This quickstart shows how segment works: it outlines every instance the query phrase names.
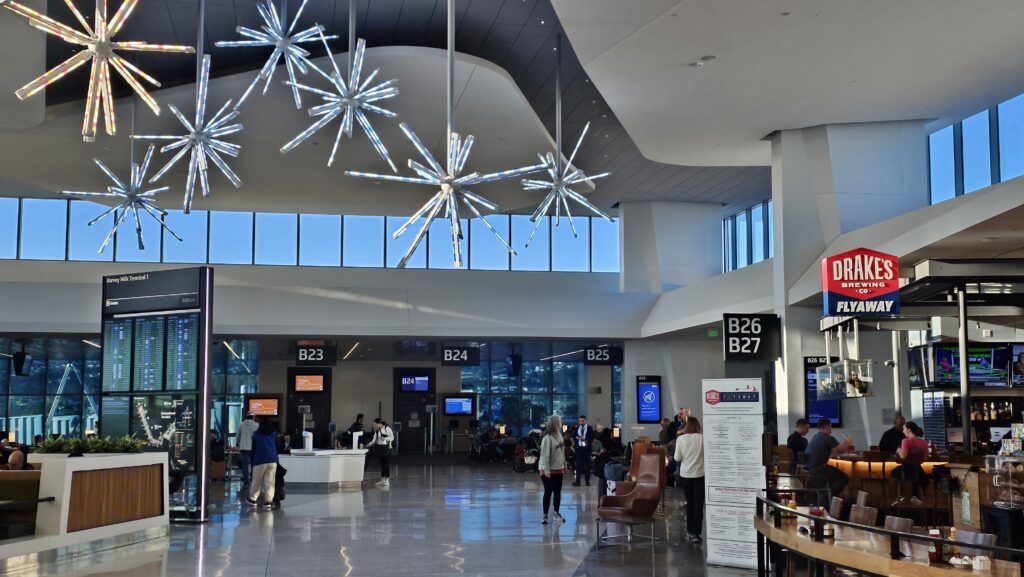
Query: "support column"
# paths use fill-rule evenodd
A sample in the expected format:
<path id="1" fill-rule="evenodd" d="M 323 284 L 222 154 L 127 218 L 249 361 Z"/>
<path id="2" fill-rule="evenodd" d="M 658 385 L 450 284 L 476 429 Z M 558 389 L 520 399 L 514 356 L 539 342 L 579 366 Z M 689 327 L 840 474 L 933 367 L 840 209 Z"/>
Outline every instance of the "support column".
<path id="1" fill-rule="evenodd" d="M 621 266 L 620 287 L 623 292 L 637 292 L 660 293 L 721 274 L 722 270 L 722 208 L 718 204 L 671 202 L 637 202 L 620 204 L 620 260 Z"/>
<path id="2" fill-rule="evenodd" d="M 790 302 L 789 291 L 803 275 L 825 256 L 828 248 L 840 235 L 927 206 L 928 200 L 927 154 L 923 121 L 899 121 L 855 124 L 829 125 L 777 132 L 771 135 L 772 155 L 773 239 L 774 243 L 773 274 L 774 309 L 783 320 L 783 355 L 776 368 L 777 398 L 780 433 L 791 428 L 804 411 L 803 356 L 825 356 L 825 343 L 818 331 L 818 322 L 822 314 L 820 302 L 799 305 Z M 849 425 L 860 421 L 853 412 L 857 406 L 849 403 L 844 405 Z M 891 343 L 886 339 L 884 352 L 874 358 L 881 363 L 890 355 Z M 873 341 L 869 347 L 862 343 L 864 358 L 878 348 Z M 880 366 L 875 369 L 876 380 L 889 372 Z M 873 422 L 864 432 L 865 437 L 872 437 Z M 879 419 L 881 415 L 869 415 L 871 419 Z M 862 334 L 861 339 L 875 340 Z"/>

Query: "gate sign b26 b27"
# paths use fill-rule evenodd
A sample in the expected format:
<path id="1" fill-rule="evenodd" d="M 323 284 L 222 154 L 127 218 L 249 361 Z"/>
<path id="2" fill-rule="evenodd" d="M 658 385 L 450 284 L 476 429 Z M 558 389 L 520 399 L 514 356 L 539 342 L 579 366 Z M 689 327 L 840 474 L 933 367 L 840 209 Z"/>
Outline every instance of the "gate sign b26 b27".
<path id="1" fill-rule="evenodd" d="M 822 287 L 824 299 L 824 316 L 875 316 L 895 314 L 899 312 L 899 280 L 898 257 L 864 248 L 859 248 L 822 259 Z"/>
<path id="2" fill-rule="evenodd" d="M 780 356 L 780 327 L 779 316 L 772 314 L 728 314 L 723 314 L 723 344 L 725 361 L 773 361 Z"/>

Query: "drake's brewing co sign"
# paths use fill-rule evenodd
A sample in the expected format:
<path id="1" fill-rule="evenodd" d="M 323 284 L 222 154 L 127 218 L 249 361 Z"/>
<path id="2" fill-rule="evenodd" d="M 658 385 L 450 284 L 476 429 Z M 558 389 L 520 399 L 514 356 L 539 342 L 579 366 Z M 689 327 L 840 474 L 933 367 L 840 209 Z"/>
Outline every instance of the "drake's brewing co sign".
<path id="1" fill-rule="evenodd" d="M 897 257 L 868 249 L 860 248 L 822 259 L 822 273 L 824 304 L 824 315 L 829 316 L 874 316 L 895 314 L 899 312 L 899 274 Z"/>

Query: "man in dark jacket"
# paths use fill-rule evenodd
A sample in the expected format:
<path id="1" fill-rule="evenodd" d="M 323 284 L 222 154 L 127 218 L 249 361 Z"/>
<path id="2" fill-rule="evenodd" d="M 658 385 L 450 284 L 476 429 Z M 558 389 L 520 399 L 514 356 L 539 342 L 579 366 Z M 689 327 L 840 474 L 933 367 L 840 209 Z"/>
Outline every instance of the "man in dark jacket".
<path id="1" fill-rule="evenodd" d="M 575 466 L 575 479 L 574 486 L 580 486 L 581 478 L 584 478 L 587 486 L 590 486 L 591 468 L 592 470 L 591 451 L 593 442 L 596 434 L 593 428 L 589 426 L 585 415 L 580 415 L 579 422 L 574 436 Z"/>

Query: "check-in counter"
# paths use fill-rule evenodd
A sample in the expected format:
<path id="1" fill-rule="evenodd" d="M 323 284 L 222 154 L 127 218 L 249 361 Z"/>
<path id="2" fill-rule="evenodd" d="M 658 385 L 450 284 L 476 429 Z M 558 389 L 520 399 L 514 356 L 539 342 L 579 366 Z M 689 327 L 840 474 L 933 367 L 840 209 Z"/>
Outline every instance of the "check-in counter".
<path id="1" fill-rule="evenodd" d="M 279 455 L 280 464 L 288 471 L 285 480 L 287 488 L 299 491 L 329 491 L 339 489 L 357 489 L 362 485 L 367 449 L 351 449 L 349 450 L 292 450 L 290 454 Z"/>

